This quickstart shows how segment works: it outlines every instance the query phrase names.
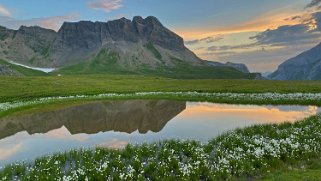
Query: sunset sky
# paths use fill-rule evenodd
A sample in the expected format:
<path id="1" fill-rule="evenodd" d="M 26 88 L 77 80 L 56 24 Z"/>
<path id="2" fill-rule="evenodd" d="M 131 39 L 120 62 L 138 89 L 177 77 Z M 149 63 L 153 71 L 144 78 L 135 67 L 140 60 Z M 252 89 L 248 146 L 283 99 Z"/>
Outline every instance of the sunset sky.
<path id="1" fill-rule="evenodd" d="M 200 0 L 83 0 L 68 0 L 64 1 L 50 0 L 0 0 L 0 25 L 15 29 L 22 25 L 35 25 L 58 30 L 63 21 L 77 21 L 81 20 L 106 21 L 124 17 L 130 19 L 134 16 L 139 15 L 145 17 L 151 15 L 157 17 L 164 25 L 184 38 L 186 46 L 195 52 L 200 57 L 210 61 L 245 63 L 253 72 L 257 71 L 261 72 L 274 71 L 281 62 L 315 46 L 321 42 L 321 0 Z"/>

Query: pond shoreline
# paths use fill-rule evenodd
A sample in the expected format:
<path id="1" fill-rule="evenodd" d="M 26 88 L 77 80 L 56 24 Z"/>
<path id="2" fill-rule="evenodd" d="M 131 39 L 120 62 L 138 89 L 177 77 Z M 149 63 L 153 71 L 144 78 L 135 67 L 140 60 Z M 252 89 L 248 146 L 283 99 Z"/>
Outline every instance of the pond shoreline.
<path id="1" fill-rule="evenodd" d="M 0 103 L 0 117 L 2 117 L 18 111 L 34 107 L 41 105 L 52 104 L 67 101 L 83 101 L 106 100 L 129 99 L 163 99 L 185 101 L 190 101 L 211 102 L 216 103 L 239 104 L 271 105 L 310 105 L 321 106 L 321 93 L 216 93 L 194 92 L 138 92 L 134 93 L 109 93 L 93 95 L 76 95 L 68 96 L 48 97 L 40 98 L 29 100 L 8 102 Z"/>
<path id="2" fill-rule="evenodd" d="M 201 179 L 210 180 L 241 178 L 260 178 L 274 170 L 291 168 L 296 166 L 305 167 L 309 167 L 309 160 L 320 160 L 321 151 L 321 135 L 319 131 L 321 128 L 321 115 L 317 115 L 292 124 L 286 123 L 279 125 L 262 125 L 249 127 L 228 132 L 204 144 L 194 141 L 177 141 L 173 140 L 137 146 L 133 145 L 128 145 L 122 150 L 113 150 L 97 148 L 96 150 L 83 150 L 60 153 L 36 159 L 33 164 L 27 163 L 17 163 L 9 165 L 0 170 L 0 176 L 1 180 L 44 180 L 48 179 L 65 180 L 90 180 L 97 179 L 134 180 L 149 179 L 154 180 L 163 179 L 186 180 L 197 180 Z"/>

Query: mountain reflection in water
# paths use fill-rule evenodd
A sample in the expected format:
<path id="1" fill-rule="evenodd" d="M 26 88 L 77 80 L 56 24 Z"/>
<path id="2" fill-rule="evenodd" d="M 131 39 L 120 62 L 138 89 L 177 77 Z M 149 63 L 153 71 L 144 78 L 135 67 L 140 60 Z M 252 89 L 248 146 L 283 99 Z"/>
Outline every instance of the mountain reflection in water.
<path id="1" fill-rule="evenodd" d="M 116 101 L 87 103 L 80 105 L 72 105 L 52 111 L 40 112 L 13 117 L 8 117 L 0 119 L 0 167 L 18 161 L 31 160 L 44 155 L 67 151 L 71 149 L 89 149 L 97 147 L 116 148 L 122 148 L 129 144 L 136 144 L 149 143 L 172 139 L 186 140 L 190 139 L 205 142 L 221 134 L 234 129 L 255 125 L 275 123 L 278 124 L 286 121 L 293 122 L 320 113 L 321 109 L 315 106 L 299 106 L 281 105 L 277 106 L 265 105 L 237 105 L 219 104 L 203 102 L 187 102 L 144 100 L 130 100 L 124 101 Z"/>
<path id="2" fill-rule="evenodd" d="M 158 101 L 150 100 L 130 100 L 127 101 L 95 102 L 61 109 L 52 111 L 31 114 L 15 117 L 9 117 L 0 119 L 0 139 L 13 135 L 19 132 L 26 131 L 30 134 L 41 133 L 46 133 L 52 130 L 60 128 L 63 126 L 68 129 L 72 135 L 81 133 L 92 134 L 110 131 L 131 133 L 137 130 L 141 133 L 147 133 L 148 131 L 157 132 L 161 131 L 167 123 L 169 121 L 174 117 L 186 109 L 186 102 L 170 101 L 166 101 L 162 100 Z"/>

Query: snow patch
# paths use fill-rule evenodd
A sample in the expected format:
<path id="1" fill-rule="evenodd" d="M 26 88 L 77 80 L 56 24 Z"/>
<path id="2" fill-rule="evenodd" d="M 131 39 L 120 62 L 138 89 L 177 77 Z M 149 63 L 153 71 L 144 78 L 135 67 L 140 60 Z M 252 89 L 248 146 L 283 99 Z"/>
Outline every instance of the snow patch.
<path id="1" fill-rule="evenodd" d="M 57 69 L 53 68 L 46 68 L 32 67 L 28 66 L 18 63 L 11 61 L 9 61 L 10 63 L 16 65 L 31 69 L 41 71 L 47 73 L 53 72 L 53 71 Z"/>

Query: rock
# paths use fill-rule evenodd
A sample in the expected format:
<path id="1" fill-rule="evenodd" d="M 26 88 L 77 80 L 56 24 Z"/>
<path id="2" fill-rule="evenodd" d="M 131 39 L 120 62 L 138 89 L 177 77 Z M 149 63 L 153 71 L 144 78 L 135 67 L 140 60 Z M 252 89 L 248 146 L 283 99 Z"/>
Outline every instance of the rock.
<path id="1" fill-rule="evenodd" d="M 164 48 L 168 49 L 181 50 L 185 50 L 186 48 L 185 49 L 183 38 L 182 38 L 173 32 L 164 27 L 159 21 L 156 17 L 150 16 L 145 19 L 142 19 L 144 18 L 138 16 L 133 18 L 133 23 L 138 32 L 141 37 L 147 41 L 151 42 L 156 45 L 158 45 Z"/>
<path id="2" fill-rule="evenodd" d="M 49 63 L 45 61 L 50 55 L 50 48 L 56 36 L 56 32 L 52 30 L 42 28 L 37 26 L 29 27 L 22 26 L 17 30 L 12 30 L 0 28 L 0 43 L 0 58 L 3 59 L 21 63 L 26 65 L 35 66 L 44 66 Z"/>
<path id="3" fill-rule="evenodd" d="M 0 59 L 11 61 L 32 67 L 56 68 L 58 71 L 62 69 L 69 71 L 71 66 L 79 66 L 76 68 L 71 68 L 71 70 L 81 72 L 101 73 L 113 71 L 113 73 L 125 72 L 129 73 L 144 74 L 147 72 L 163 72 L 175 74 L 176 70 L 180 71 L 192 66 L 200 70 L 205 66 L 227 66 L 232 67 L 243 72 L 248 73 L 246 66 L 239 64 L 228 63 L 228 65 L 214 65 L 214 63 L 209 64 L 202 60 L 186 47 L 182 38 L 162 25 L 162 24 L 156 17 L 150 16 L 144 19 L 138 15 L 131 20 L 124 18 L 106 22 L 93 22 L 89 21 L 71 22 L 64 22 L 58 32 L 36 26 L 32 27 L 27 27 L 23 26 L 16 30 L 10 30 L 0 26 Z M 237 71 L 233 70 L 229 75 L 237 75 L 243 77 L 247 77 Z M 224 70 L 212 68 L 215 71 L 221 71 L 220 78 L 224 77 Z M 195 77 L 190 71 L 182 72 L 189 77 Z M 204 75 L 209 75 L 218 76 L 211 69 L 207 69 L 210 73 Z M 227 71 L 231 72 L 231 68 Z"/>
<path id="4" fill-rule="evenodd" d="M 275 72 L 270 75 L 269 74 L 269 78 L 276 80 L 321 80 L 321 42 L 320 44 L 313 48 L 295 57 L 288 60 L 281 64 Z"/>
<path id="5" fill-rule="evenodd" d="M 133 64 L 129 62 L 132 57 L 137 57 L 141 63 L 153 66 L 157 64 L 156 60 L 152 53 L 145 50 L 144 45 L 150 43 L 154 45 L 156 50 L 167 55 L 161 56 L 166 58 L 165 63 L 170 64 L 169 57 L 173 57 L 190 62 L 196 62 L 201 60 L 184 46 L 183 39 L 163 26 L 157 18 L 150 16 L 144 19 L 136 15 L 132 21 L 126 18 L 105 22 L 93 22 L 89 21 L 71 22 L 64 22 L 58 32 L 35 26 L 31 27 L 20 26 L 19 30 L 11 30 L 0 26 L 0 58 L 20 63 L 25 65 L 41 67 L 63 67 L 80 63 L 89 59 L 96 55 L 102 48 L 110 49 L 119 54 L 121 58 L 126 58 L 127 64 Z"/>

